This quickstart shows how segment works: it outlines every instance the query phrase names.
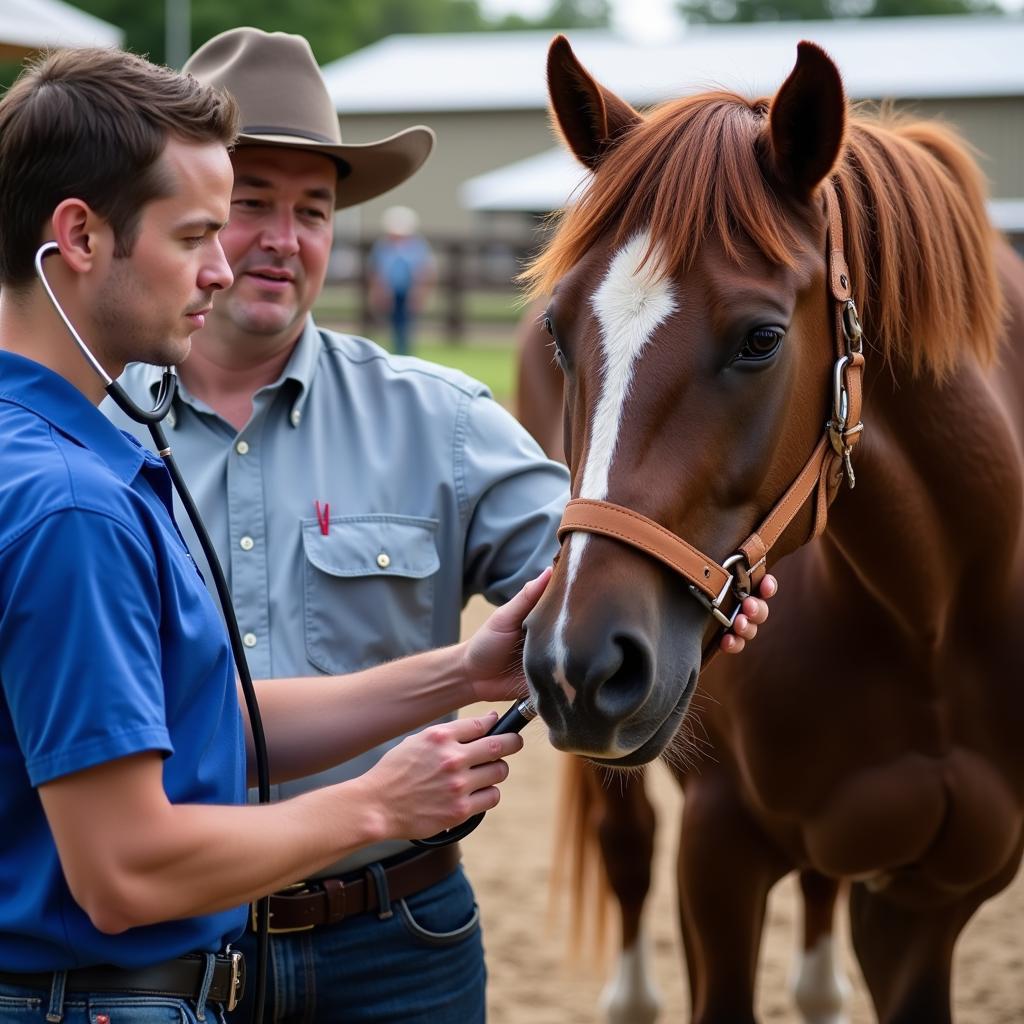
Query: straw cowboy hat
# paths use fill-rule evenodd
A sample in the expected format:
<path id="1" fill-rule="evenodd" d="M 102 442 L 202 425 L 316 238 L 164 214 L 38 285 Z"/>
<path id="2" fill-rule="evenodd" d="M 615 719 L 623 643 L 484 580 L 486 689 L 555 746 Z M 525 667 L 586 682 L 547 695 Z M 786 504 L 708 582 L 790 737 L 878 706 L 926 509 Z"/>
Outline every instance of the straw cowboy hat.
<path id="1" fill-rule="evenodd" d="M 388 191 L 409 178 L 423 164 L 432 149 L 435 133 L 425 126 L 414 126 L 375 143 L 343 144 L 337 113 L 308 42 L 302 36 L 243 27 L 224 32 L 202 45 L 182 68 L 203 84 L 231 92 L 241 111 L 241 131 L 236 144 L 297 148 L 330 156 L 340 164 L 336 208 L 351 207 Z"/>

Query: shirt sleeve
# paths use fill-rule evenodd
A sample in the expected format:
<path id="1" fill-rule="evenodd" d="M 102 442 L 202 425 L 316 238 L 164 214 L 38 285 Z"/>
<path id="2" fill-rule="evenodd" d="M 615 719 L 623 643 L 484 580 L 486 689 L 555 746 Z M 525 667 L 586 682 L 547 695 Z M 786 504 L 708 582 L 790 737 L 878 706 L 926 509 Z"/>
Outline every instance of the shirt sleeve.
<path id="1" fill-rule="evenodd" d="M 486 394 L 469 399 L 466 415 L 461 473 L 468 518 L 464 562 L 464 598 L 480 592 L 492 603 L 503 603 L 551 563 L 557 549 L 556 530 L 570 490 L 567 468 L 547 458 L 532 437 L 507 411 Z"/>
<path id="2" fill-rule="evenodd" d="M 146 750 L 174 753 L 166 726 L 160 654 L 160 592 L 151 548 L 123 523 L 97 512 L 69 509 L 53 513 L 9 547 L 0 561 L 0 680 L 31 784 L 37 786 L 64 775 Z"/>

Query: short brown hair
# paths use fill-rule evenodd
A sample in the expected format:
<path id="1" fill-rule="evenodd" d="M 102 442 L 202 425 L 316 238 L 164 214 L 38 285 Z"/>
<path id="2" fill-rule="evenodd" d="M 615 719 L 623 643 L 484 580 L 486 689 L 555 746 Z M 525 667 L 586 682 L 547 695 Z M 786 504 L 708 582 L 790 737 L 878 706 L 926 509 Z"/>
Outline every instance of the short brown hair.
<path id="1" fill-rule="evenodd" d="M 68 198 L 79 198 L 111 224 L 116 242 L 115 255 L 129 256 L 136 239 L 140 214 L 145 204 L 170 192 L 158 162 L 171 135 L 187 141 L 233 143 L 238 127 L 237 107 L 231 96 L 201 85 L 193 78 L 153 64 L 136 55 L 112 49 L 86 48 L 53 51 L 28 65 L 0 102 L 0 286 L 22 286 L 34 277 L 33 261 L 45 226 L 55 207 Z"/>

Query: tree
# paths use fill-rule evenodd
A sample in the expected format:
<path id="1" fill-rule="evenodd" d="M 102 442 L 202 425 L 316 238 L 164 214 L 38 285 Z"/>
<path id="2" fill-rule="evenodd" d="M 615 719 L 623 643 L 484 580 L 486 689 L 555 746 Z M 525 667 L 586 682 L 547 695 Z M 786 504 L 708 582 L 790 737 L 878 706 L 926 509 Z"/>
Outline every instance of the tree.
<path id="1" fill-rule="evenodd" d="M 609 0 L 554 0 L 547 14 L 531 19 L 515 14 L 506 15 L 495 27 L 504 30 L 601 28 L 609 27 L 611 14 Z"/>
<path id="2" fill-rule="evenodd" d="M 301 34 L 309 40 L 319 62 L 325 63 L 395 33 L 459 32 L 515 28 L 570 28 L 604 26 L 609 23 L 609 0 L 553 0 L 549 12 L 534 20 L 511 16 L 496 22 L 484 18 L 477 0 L 275 0 L 204 0 L 191 2 L 193 49 L 218 33 L 245 23 L 269 31 L 285 31 Z M 74 0 L 79 7 L 122 28 L 126 32 L 125 47 L 159 62 L 165 59 L 163 2 L 140 3 L 136 0 Z"/>

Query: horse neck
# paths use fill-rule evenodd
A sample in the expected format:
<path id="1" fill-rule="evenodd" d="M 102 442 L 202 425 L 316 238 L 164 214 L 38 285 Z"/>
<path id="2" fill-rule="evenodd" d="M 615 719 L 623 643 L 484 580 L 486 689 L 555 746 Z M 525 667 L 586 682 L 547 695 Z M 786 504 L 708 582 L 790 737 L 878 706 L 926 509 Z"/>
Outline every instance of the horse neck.
<path id="1" fill-rule="evenodd" d="M 943 385 L 930 378 L 898 379 L 883 367 L 875 371 L 864 405 L 865 435 L 856 459 L 857 488 L 842 491 L 833 505 L 821 555 L 849 585 L 851 575 L 903 629 L 934 644 L 940 642 L 960 601 L 968 601 L 978 613 L 1004 602 L 1020 567 L 1013 564 L 1019 558 L 1023 491 L 1020 450 L 1011 419 L 996 401 L 982 369 L 970 362 Z"/>

